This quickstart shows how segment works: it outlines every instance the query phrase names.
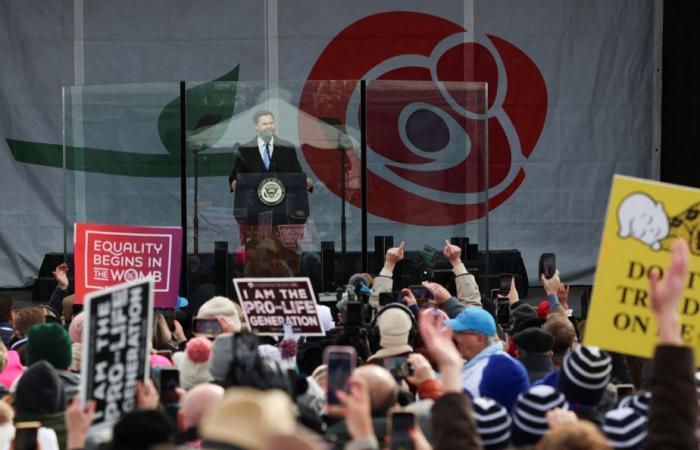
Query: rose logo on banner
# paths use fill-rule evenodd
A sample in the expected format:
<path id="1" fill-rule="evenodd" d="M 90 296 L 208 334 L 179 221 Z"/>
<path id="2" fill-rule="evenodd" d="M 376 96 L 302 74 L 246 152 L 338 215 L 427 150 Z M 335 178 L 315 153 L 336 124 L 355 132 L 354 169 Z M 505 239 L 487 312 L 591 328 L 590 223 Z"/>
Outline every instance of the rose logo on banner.
<path id="1" fill-rule="evenodd" d="M 448 20 L 427 14 L 408 12 L 387 12 L 366 17 L 351 24 L 339 33 L 323 51 L 310 72 L 307 80 L 367 80 L 367 148 L 372 164 L 367 173 L 368 191 L 383 194 L 368 197 L 368 212 L 398 222 L 432 226 L 452 225 L 484 217 L 487 187 L 483 172 L 485 150 L 478 134 L 488 122 L 488 205 L 492 209 L 506 201 L 521 185 L 525 176 L 523 164 L 533 151 L 543 129 L 547 112 L 547 89 L 543 76 L 531 58 L 510 42 L 492 35 L 477 35 Z M 329 118 L 345 125 L 350 135 L 359 128 L 358 82 L 306 83 L 299 104 L 304 112 L 330 123 Z M 314 131 L 300 122 L 299 131 L 305 158 L 316 175 L 337 195 L 342 193 L 339 176 L 327 167 L 339 167 L 341 155 L 310 144 Z M 488 82 L 488 96 L 475 108 L 474 93 L 464 89 L 467 84 L 454 82 Z M 349 189 L 346 195 L 349 202 L 360 208 L 362 199 L 356 189 Z M 359 153 L 349 152 L 347 167 L 360 167 Z M 382 84 L 382 80 L 414 80 L 415 84 L 403 83 Z M 416 97 L 415 87 L 435 95 Z M 406 37 L 397 41 L 397 35 Z M 402 208 L 391 207 L 401 203 Z"/>

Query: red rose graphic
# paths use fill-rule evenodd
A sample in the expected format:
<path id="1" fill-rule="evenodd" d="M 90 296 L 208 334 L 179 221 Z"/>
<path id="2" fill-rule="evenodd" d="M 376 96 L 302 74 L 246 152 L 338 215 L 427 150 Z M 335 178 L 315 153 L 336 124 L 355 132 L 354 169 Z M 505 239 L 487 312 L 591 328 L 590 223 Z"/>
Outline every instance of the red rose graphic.
<path id="1" fill-rule="evenodd" d="M 387 12 L 366 17 L 349 25 L 328 44 L 313 67 L 301 95 L 299 108 L 306 114 L 321 119 L 333 118 L 347 127 L 351 136 L 359 127 L 359 79 L 367 80 L 368 213 L 398 222 L 420 225 L 440 226 L 464 223 L 485 216 L 488 192 L 488 208 L 493 209 L 508 199 L 524 181 L 523 163 L 532 153 L 543 128 L 547 111 L 547 90 L 543 77 L 533 61 L 513 44 L 492 35 L 473 36 L 460 26 L 447 20 L 426 14 L 407 12 Z M 300 120 L 299 129 L 304 155 L 313 172 L 338 196 L 341 192 L 338 170 L 342 153 L 314 146 L 309 122 Z M 359 152 L 348 151 L 348 178 L 347 201 L 360 208 L 359 186 L 353 183 L 359 173 Z M 482 137 L 487 122 L 488 126 L 488 190 L 483 175 L 485 154 Z M 465 83 L 487 83 L 487 94 Z M 320 82 L 311 80 L 356 80 L 340 82 Z"/>

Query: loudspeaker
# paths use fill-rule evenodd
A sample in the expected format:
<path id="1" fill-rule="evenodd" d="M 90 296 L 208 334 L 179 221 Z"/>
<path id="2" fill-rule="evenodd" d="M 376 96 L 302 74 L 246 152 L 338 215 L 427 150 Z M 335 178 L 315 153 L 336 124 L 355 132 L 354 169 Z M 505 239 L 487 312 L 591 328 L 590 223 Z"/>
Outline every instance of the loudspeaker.
<path id="1" fill-rule="evenodd" d="M 229 286 L 232 282 L 228 276 L 229 271 L 228 264 L 228 241 L 215 241 L 214 246 L 214 261 L 215 283 L 215 293 L 218 295 L 230 298 L 228 294 L 229 292 Z"/>
<path id="2" fill-rule="evenodd" d="M 335 291 L 336 286 L 335 275 L 335 256 L 334 241 L 322 241 L 321 244 L 321 292 L 330 292 Z"/>
<path id="3" fill-rule="evenodd" d="M 514 275 L 516 288 L 520 297 L 523 298 L 527 297 L 529 283 L 525 266 L 519 250 L 515 249 L 513 250 L 493 250 L 488 252 L 484 251 L 479 252 L 479 273 L 478 282 L 481 293 L 489 295 L 492 289 L 497 289 L 499 286 L 499 280 L 500 274 L 506 273 Z M 488 258 L 488 266 L 486 263 Z"/>

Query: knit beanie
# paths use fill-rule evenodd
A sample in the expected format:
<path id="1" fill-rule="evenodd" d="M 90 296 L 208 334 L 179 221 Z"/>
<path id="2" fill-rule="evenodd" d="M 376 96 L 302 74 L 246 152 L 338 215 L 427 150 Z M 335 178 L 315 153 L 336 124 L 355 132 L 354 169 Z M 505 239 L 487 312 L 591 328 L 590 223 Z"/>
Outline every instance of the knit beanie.
<path id="1" fill-rule="evenodd" d="M 25 350 L 26 365 L 30 365 L 37 361 L 44 360 L 48 361 L 55 368 L 59 370 L 65 370 L 71 365 L 72 359 L 72 343 L 67 331 L 59 323 L 48 323 L 32 326 L 28 332 L 28 339 Z"/>
<path id="2" fill-rule="evenodd" d="M 528 374 L 526 369 L 521 362 L 505 354 L 494 354 L 489 358 L 488 362 L 484 368 L 479 388 L 480 395 L 495 400 L 502 405 L 510 412 L 518 397 L 518 395 L 527 390 L 530 386 Z"/>
<path id="3" fill-rule="evenodd" d="M 409 334 L 413 326 L 412 313 L 409 309 L 397 304 L 393 304 L 379 311 L 376 321 L 380 336 L 380 347 L 383 349 L 402 347 L 409 345 Z"/>
<path id="4" fill-rule="evenodd" d="M 18 419 L 22 419 L 23 416 L 32 416 L 59 413 L 64 410 L 66 404 L 65 400 L 63 384 L 55 368 L 45 360 L 41 360 L 31 365 L 18 380 L 15 395 L 15 409 Z"/>
<path id="5" fill-rule="evenodd" d="M 226 317 L 233 321 L 234 325 L 239 330 L 241 326 L 241 320 L 237 310 L 233 301 L 225 297 L 220 296 L 216 296 L 202 304 L 197 314 L 197 318 L 214 318 L 219 315 Z"/>
<path id="6" fill-rule="evenodd" d="M 548 431 L 548 427 L 546 416 L 547 412 L 556 408 L 562 408 L 567 409 L 566 399 L 562 393 L 558 392 L 550 386 L 544 385 L 538 385 L 532 387 L 527 391 L 519 395 L 512 413 L 513 420 L 512 435 L 512 441 L 515 446 L 534 445 Z"/>
<path id="7" fill-rule="evenodd" d="M 567 401 L 593 407 L 599 403 L 605 393 L 605 389 L 611 377 L 612 361 L 608 354 L 597 347 L 581 345 L 566 355 L 563 362 L 559 377 L 559 389 L 565 396 Z"/>
<path id="8" fill-rule="evenodd" d="M 494 450 L 508 447 L 510 441 L 512 420 L 505 407 L 494 400 L 484 397 L 478 397 L 473 400 L 474 415 L 477 425 L 477 431 L 481 438 L 486 450 Z"/>
<path id="9" fill-rule="evenodd" d="M 173 361 L 180 371 L 180 381 L 183 389 L 188 390 L 199 384 L 206 383 L 212 381 L 213 379 L 209 372 L 209 364 L 212 353 L 212 344 L 210 340 L 204 337 L 194 337 L 187 344 L 185 352 L 178 352 L 173 355 Z"/>
<path id="10" fill-rule="evenodd" d="M 635 410 L 636 412 L 645 417 L 648 415 L 649 407 L 652 395 L 650 391 L 642 393 L 626 396 L 621 399 L 618 404 L 618 408 L 629 407 Z"/>
<path id="11" fill-rule="evenodd" d="M 611 410 L 606 413 L 602 429 L 606 436 L 611 447 L 616 450 L 642 450 L 647 432 L 647 422 L 646 418 L 630 407 L 622 407 Z"/>
<path id="12" fill-rule="evenodd" d="M 515 327 L 520 323 L 533 318 L 537 318 L 537 313 L 536 309 L 532 306 L 526 303 L 519 302 L 518 306 L 511 310 L 511 318 L 513 321 Z"/>
<path id="13" fill-rule="evenodd" d="M 519 332 L 513 337 L 518 349 L 533 353 L 546 353 L 552 350 L 554 343 L 554 338 L 552 334 L 538 327 L 530 327 Z"/>

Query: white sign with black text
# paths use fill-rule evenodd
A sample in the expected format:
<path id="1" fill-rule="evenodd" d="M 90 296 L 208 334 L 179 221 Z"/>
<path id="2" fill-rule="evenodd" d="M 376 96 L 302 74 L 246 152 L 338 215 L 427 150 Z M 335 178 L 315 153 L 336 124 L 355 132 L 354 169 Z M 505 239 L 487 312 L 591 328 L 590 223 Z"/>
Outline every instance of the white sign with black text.
<path id="1" fill-rule="evenodd" d="M 136 380 L 146 380 L 149 374 L 149 345 L 151 338 L 151 326 L 153 314 L 153 303 L 154 285 L 152 279 L 128 282 L 88 294 L 85 298 L 85 323 L 83 331 L 83 340 L 81 374 L 81 397 L 84 402 L 95 400 L 97 404 L 93 425 L 104 423 L 114 423 L 124 414 L 136 409 Z"/>

